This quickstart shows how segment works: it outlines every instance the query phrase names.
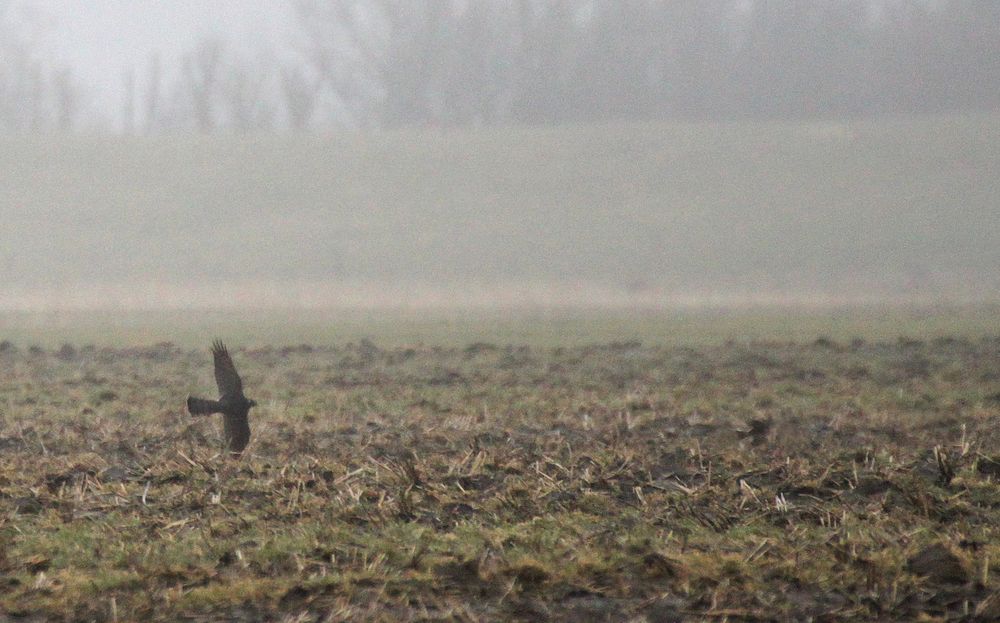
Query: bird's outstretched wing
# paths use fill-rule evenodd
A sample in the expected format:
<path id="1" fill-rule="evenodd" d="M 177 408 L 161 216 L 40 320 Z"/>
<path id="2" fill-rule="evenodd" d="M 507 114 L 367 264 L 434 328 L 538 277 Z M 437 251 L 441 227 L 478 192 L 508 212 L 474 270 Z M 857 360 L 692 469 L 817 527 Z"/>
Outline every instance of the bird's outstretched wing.
<path id="1" fill-rule="evenodd" d="M 242 395 L 243 388 L 241 378 L 237 372 L 230 355 L 227 349 L 221 341 L 217 340 L 213 344 L 214 370 L 219 392 L 222 397 L 232 396 L 233 397 Z"/>

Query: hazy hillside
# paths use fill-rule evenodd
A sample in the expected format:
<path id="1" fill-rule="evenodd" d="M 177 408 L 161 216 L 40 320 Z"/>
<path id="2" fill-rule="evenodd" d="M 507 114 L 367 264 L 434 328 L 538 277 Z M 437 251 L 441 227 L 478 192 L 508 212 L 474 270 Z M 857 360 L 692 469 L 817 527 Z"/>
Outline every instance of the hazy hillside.
<path id="1" fill-rule="evenodd" d="M 643 125 L 460 132 L 431 130 L 363 135 L 236 138 L 149 138 L 1 139 L 0 147 L 0 276 L 5 306 L 118 304 L 226 306 L 248 300 L 261 304 L 357 305 L 423 302 L 644 302 L 753 299 L 961 298 L 996 300 L 1000 289 L 1000 118 L 977 117 L 818 124 Z"/>

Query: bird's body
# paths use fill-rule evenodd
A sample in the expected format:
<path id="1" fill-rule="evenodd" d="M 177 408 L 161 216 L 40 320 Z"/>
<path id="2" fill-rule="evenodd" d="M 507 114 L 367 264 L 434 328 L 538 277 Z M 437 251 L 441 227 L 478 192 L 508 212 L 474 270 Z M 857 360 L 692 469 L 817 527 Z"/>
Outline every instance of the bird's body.
<path id="1" fill-rule="evenodd" d="M 193 415 L 208 415 L 220 412 L 224 417 L 224 435 L 227 448 L 234 454 L 241 454 L 250 441 L 250 431 L 248 419 L 249 409 L 257 404 L 244 395 L 242 383 L 226 347 L 218 340 L 213 345 L 213 352 L 215 375 L 220 395 L 218 400 L 201 399 L 189 396 L 187 400 L 188 411 Z"/>

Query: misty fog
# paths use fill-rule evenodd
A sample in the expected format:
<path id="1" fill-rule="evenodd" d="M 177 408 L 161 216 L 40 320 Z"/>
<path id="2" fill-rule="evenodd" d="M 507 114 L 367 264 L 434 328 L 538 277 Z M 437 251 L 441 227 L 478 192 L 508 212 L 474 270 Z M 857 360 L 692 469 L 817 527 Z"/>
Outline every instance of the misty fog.
<path id="1" fill-rule="evenodd" d="M 233 0 L 214 2 L 0 0 L 0 304 L 3 309 L 460 306 L 660 306 L 712 304 L 996 301 L 1000 287 L 1000 4 L 967 0 L 708 1 L 626 0 Z"/>

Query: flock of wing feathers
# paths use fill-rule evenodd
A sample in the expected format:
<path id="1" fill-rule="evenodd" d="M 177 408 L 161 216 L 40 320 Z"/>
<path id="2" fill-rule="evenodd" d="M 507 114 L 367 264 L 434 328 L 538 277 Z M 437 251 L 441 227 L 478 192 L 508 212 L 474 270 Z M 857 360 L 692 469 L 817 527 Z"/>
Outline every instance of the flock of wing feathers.
<path id="1" fill-rule="evenodd" d="M 244 395 L 242 381 L 227 349 L 221 341 L 216 340 L 213 344 L 214 372 L 220 396 L 218 400 L 201 399 L 191 396 L 187 397 L 187 409 L 193 415 L 208 415 L 219 413 L 223 414 L 225 444 L 229 452 L 237 456 L 241 455 L 251 439 L 248 418 L 249 409 L 257 404 Z"/>

